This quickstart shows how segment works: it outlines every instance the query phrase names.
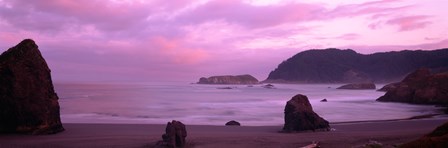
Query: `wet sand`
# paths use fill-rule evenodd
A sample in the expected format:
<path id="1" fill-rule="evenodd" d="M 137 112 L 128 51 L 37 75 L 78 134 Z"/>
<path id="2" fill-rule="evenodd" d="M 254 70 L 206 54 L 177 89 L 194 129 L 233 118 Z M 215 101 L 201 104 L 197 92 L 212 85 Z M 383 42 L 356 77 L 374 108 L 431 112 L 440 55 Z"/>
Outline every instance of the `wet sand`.
<path id="1" fill-rule="evenodd" d="M 423 119 L 399 121 L 340 123 L 331 124 L 333 131 L 326 132 L 280 133 L 282 126 L 221 126 L 199 125 L 187 125 L 188 136 L 187 137 L 188 147 L 209 148 L 207 147 L 220 148 L 239 147 L 243 148 L 250 147 L 263 147 L 267 148 L 274 147 L 295 148 L 311 144 L 312 141 L 319 141 L 322 147 L 357 147 L 365 144 L 372 140 L 380 143 L 387 147 L 392 147 L 412 140 L 418 138 L 431 131 L 438 126 L 448 121 L 448 118 L 430 118 L 428 119 Z M 64 124 L 66 131 L 52 135 L 18 135 L 14 134 L 0 135 L 0 148 L 7 148 L 25 147 L 42 148 L 54 147 L 61 148 L 96 147 L 115 147 L 119 148 L 136 147 L 152 147 L 157 141 L 161 140 L 161 135 L 164 133 L 165 125 L 137 124 Z"/>

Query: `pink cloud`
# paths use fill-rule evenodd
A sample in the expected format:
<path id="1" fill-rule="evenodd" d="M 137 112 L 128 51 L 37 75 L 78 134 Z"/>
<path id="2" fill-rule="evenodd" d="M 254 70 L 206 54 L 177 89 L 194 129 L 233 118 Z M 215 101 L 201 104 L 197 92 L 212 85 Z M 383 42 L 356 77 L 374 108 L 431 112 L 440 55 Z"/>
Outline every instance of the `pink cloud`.
<path id="1" fill-rule="evenodd" d="M 354 33 L 346 33 L 348 34 L 343 34 L 338 36 L 328 37 L 318 37 L 315 39 L 320 40 L 355 40 L 361 37 L 361 35 Z"/>
<path id="2" fill-rule="evenodd" d="M 5 18 L 9 23 L 33 30 L 51 30 L 56 31 L 88 24 L 94 25 L 99 29 L 111 31 L 118 30 L 122 30 L 128 27 L 139 24 L 150 12 L 145 5 L 142 5 L 135 3 L 116 5 L 112 4 L 107 1 L 95 0 L 81 0 L 77 1 L 65 0 L 28 1 L 28 0 L 8 0 L 4 2 L 7 3 L 12 7 L 9 9 L 1 9 L 6 14 L 0 16 Z"/>
<path id="3" fill-rule="evenodd" d="M 183 64 L 190 65 L 196 64 L 198 63 L 205 60 L 208 56 L 207 52 L 205 50 L 196 48 L 188 48 L 183 45 L 182 44 L 180 40 L 172 39 L 172 40 L 162 37 L 155 37 L 151 39 L 151 43 L 153 44 L 155 48 L 159 48 L 162 54 L 170 58 L 174 63 L 185 65 Z"/>
<path id="4" fill-rule="evenodd" d="M 417 35 L 414 30 L 425 27 L 442 32 L 447 32 L 428 24 L 435 19 L 441 20 L 440 26 L 446 26 L 445 17 L 431 11 L 420 11 L 420 1 L 385 0 L 329 6 L 318 3 L 292 2 L 260 6 L 247 3 L 243 0 L 212 0 L 208 1 L 186 0 L 168 1 L 164 0 L 134 1 L 83 0 L 0 0 L 0 46 L 4 50 L 14 45 L 24 38 L 31 38 L 35 39 L 56 76 L 61 79 L 75 77 L 94 80 L 101 79 L 113 80 L 118 77 L 135 79 L 151 77 L 169 79 L 175 77 L 186 77 L 194 79 L 201 76 L 221 74 L 233 74 L 254 73 L 261 79 L 280 62 L 297 52 L 311 48 L 325 48 L 350 44 L 371 45 L 388 44 L 376 47 L 370 51 L 387 50 L 396 50 L 408 47 L 399 45 L 407 40 L 420 41 L 415 38 L 399 38 L 401 33 L 386 27 L 392 25 L 409 34 L 421 37 L 420 42 L 443 40 L 446 34 L 428 32 L 425 36 L 438 39 L 429 40 Z M 444 42 L 436 45 L 420 45 L 426 49 L 447 46 Z M 248 48 L 240 43 L 251 43 L 259 45 Z M 377 35 L 385 39 L 376 39 Z"/>
<path id="5" fill-rule="evenodd" d="M 65 80 L 68 78 L 72 80 L 93 80 L 98 81 L 117 80 L 122 81 L 133 80 L 152 80 L 169 79 L 174 80 L 185 79 L 185 77 L 196 78 L 197 69 L 202 68 L 201 64 L 208 59 L 208 53 L 198 48 L 191 48 L 187 45 L 183 44 L 181 40 L 161 38 L 155 38 L 146 42 L 132 42 L 126 43 L 108 42 L 110 43 L 88 41 L 78 42 L 63 41 L 58 44 L 41 42 L 36 40 L 43 55 L 52 69 L 55 80 Z M 177 76 L 179 73 L 183 73 L 182 77 Z M 58 49 L 56 50 L 47 50 L 49 49 Z"/>
<path id="6" fill-rule="evenodd" d="M 424 39 L 428 41 L 439 40 L 440 40 L 440 38 L 430 37 L 425 37 Z"/>
<path id="7" fill-rule="evenodd" d="M 214 0 L 200 6 L 195 9 L 180 16 L 178 19 L 186 23 L 190 23 L 194 24 L 208 21 L 217 20 L 224 20 L 231 23 L 235 23 L 250 28 L 255 28 L 273 26 L 285 23 L 294 22 L 301 22 L 301 21 L 314 19 L 318 15 L 325 11 L 325 8 L 319 5 L 308 4 L 302 3 L 294 3 L 286 5 L 280 5 L 258 6 L 251 5 L 238 0 L 225 0 L 227 1 Z"/>
<path id="8" fill-rule="evenodd" d="M 1 2 L 11 7 L 9 8 L 0 6 L 0 18 L 14 26 L 33 31 L 58 33 L 70 29 L 79 29 L 87 25 L 93 26 L 97 29 L 110 33 L 116 33 L 116 36 L 135 34 L 146 30 L 156 25 L 160 26 L 163 21 L 155 22 L 151 22 L 146 19 L 152 16 L 174 11 L 187 6 L 192 3 L 192 0 L 175 1 L 168 3 L 162 0 L 146 1 L 129 1 L 121 3 L 117 3 L 105 0 L 47 0 L 43 1 L 13 0 L 5 0 Z"/>
<path id="9" fill-rule="evenodd" d="M 369 24 L 368 27 L 369 28 L 373 30 L 379 29 L 382 24 L 382 22 L 376 22 Z"/>
<path id="10" fill-rule="evenodd" d="M 221 1 L 215 0 L 199 6 L 194 9 L 175 18 L 184 23 L 191 24 L 198 24 L 210 21 L 222 20 L 240 25 L 250 29 L 270 27 L 290 23 L 296 23 L 312 21 L 323 21 L 333 19 L 348 17 L 352 17 L 364 15 L 377 15 L 397 12 L 413 8 L 413 5 L 394 5 L 398 2 L 402 2 L 399 0 L 386 0 L 369 2 L 358 4 L 350 4 L 337 6 L 333 9 L 329 9 L 319 4 L 297 3 L 290 3 L 277 5 L 257 6 L 251 5 L 238 0 L 231 0 Z"/>
<path id="11" fill-rule="evenodd" d="M 399 17 L 388 20 L 386 23 L 392 25 L 396 25 L 398 26 L 400 31 L 409 31 L 413 30 L 420 29 L 427 27 L 431 22 L 426 20 L 431 17 L 430 16 L 420 15 L 414 15 L 416 16 L 411 16 Z"/>
<path id="12" fill-rule="evenodd" d="M 359 34 L 353 33 L 347 33 L 349 34 L 344 34 L 340 36 L 334 38 L 337 38 L 335 39 L 350 40 L 355 40 L 359 38 L 361 36 Z"/>
<path id="13" fill-rule="evenodd" d="M 356 4 L 352 4 L 342 5 L 337 7 L 332 10 L 331 10 L 326 14 L 323 15 L 324 18 L 331 18 L 346 17 L 350 17 L 364 15 L 373 15 L 374 17 L 375 18 L 388 13 L 391 13 L 404 10 L 409 9 L 413 7 L 412 5 L 396 6 L 392 5 L 395 4 L 401 1 L 402 0 L 380 0 L 382 1 L 364 2 L 366 3 Z"/>

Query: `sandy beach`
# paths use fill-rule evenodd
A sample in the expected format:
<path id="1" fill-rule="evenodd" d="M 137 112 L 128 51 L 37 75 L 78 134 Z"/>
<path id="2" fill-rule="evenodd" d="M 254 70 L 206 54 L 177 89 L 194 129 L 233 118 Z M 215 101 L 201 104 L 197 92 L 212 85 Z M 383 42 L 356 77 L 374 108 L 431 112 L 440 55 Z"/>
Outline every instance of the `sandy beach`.
<path id="1" fill-rule="evenodd" d="M 319 141 L 322 147 L 356 147 L 361 146 L 373 140 L 383 144 L 383 146 L 390 147 L 418 138 L 427 133 L 448 120 L 447 118 L 433 118 L 426 119 L 399 121 L 386 121 L 372 122 L 350 123 L 342 123 L 330 124 L 334 131 L 327 132 L 280 133 L 282 126 L 221 126 L 199 125 L 187 125 L 188 137 L 187 135 L 188 147 L 211 147 L 215 148 L 242 147 L 274 147 L 295 148 L 307 145 L 314 141 Z M 161 140 L 161 136 L 165 129 L 165 125 L 121 124 L 64 124 L 66 131 L 53 135 L 33 136 L 35 135 L 0 135 L 0 147 L 4 148 L 27 147 L 39 148 L 56 147 L 72 148 L 79 147 L 152 147 L 157 141 Z"/>

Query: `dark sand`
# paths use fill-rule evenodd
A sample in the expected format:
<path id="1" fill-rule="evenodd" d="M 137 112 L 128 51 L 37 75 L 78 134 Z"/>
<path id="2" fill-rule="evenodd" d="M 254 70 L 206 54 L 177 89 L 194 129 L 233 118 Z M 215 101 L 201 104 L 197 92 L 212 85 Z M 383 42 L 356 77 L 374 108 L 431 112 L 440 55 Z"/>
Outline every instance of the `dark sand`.
<path id="1" fill-rule="evenodd" d="M 239 127 L 198 125 L 187 125 L 187 130 L 188 134 L 187 139 L 189 147 L 206 147 L 217 148 L 242 147 L 267 148 L 274 147 L 295 148 L 307 145 L 314 141 L 319 141 L 322 147 L 354 147 L 361 146 L 373 140 L 383 144 L 383 146 L 389 147 L 416 139 L 429 132 L 438 126 L 448 121 L 447 117 L 437 119 L 424 119 L 401 121 L 392 121 L 349 123 L 340 123 L 330 125 L 336 130 L 327 132 L 280 133 L 282 126 L 243 126 Z M 160 140 L 166 125 L 107 124 L 63 124 L 67 131 L 53 135 L 43 135 L 39 136 L 27 135 L 0 135 L 0 148 L 18 147 L 57 148 L 71 147 L 75 148 L 86 147 L 115 147 L 119 148 L 136 147 L 150 147 Z"/>

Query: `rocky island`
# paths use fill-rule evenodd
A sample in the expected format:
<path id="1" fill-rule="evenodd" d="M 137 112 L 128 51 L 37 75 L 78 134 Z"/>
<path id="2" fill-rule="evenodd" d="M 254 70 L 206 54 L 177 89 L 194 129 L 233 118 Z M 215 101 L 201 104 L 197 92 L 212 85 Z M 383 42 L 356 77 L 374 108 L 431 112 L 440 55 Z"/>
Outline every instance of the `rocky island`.
<path id="1" fill-rule="evenodd" d="M 58 101 L 58 97 L 54 90 L 49 67 L 39 51 L 38 47 L 32 39 L 25 39 L 16 46 L 9 49 L 0 55 L 0 133 L 15 133 L 38 134 L 50 134 L 60 132 L 64 130 L 60 118 L 60 109 Z"/>
<path id="2" fill-rule="evenodd" d="M 200 81 L 196 83 L 198 84 L 240 84 L 244 85 L 253 84 L 258 84 L 259 82 L 255 77 L 245 74 L 247 75 L 238 75 L 234 76 L 230 75 L 218 76 L 212 76 L 207 78 L 203 77 L 198 80 Z"/>

